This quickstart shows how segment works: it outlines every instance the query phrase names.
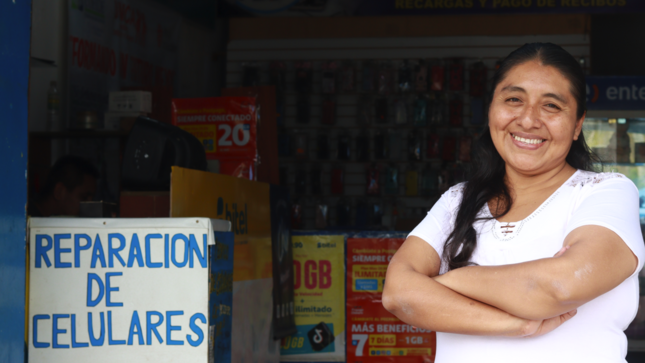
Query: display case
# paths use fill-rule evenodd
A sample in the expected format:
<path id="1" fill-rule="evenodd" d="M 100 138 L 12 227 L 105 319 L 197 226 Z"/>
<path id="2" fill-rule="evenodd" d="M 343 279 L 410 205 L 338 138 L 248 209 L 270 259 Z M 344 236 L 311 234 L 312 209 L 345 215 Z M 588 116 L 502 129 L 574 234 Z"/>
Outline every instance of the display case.
<path id="1" fill-rule="evenodd" d="M 641 229 L 645 230 L 645 112 L 631 111 L 595 112 L 591 111 L 583 124 L 583 130 L 585 138 L 589 146 L 602 161 L 595 164 L 598 171 L 621 173 L 631 179 L 638 188 L 640 197 L 640 213 Z M 645 272 L 641 271 L 639 276 L 640 288 L 640 301 L 638 313 L 625 332 L 629 340 L 628 347 L 629 351 L 636 351 L 645 352 Z"/>

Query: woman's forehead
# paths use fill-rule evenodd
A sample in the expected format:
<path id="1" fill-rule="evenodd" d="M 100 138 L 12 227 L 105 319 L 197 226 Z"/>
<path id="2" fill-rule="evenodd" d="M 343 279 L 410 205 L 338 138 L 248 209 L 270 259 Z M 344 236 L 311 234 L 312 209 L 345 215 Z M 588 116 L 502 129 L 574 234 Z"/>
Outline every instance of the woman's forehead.
<path id="1" fill-rule="evenodd" d="M 542 64 L 536 61 L 530 61 L 519 64 L 508 70 L 505 76 L 498 84 L 495 91 L 498 92 L 522 92 L 529 93 L 538 91 L 548 96 L 555 96 L 561 99 L 573 98 L 571 82 L 555 67 Z"/>

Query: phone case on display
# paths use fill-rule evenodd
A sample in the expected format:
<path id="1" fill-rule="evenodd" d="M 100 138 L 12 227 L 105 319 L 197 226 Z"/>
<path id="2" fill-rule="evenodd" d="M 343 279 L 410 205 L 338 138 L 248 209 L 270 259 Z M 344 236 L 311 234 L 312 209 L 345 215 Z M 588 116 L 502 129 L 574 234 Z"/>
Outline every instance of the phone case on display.
<path id="1" fill-rule="evenodd" d="M 424 61 L 420 61 L 418 65 L 416 66 L 415 71 L 415 90 L 418 92 L 426 92 L 428 89 L 428 68 Z"/>
<path id="2" fill-rule="evenodd" d="M 280 167 L 279 170 L 279 185 L 282 186 L 287 186 L 289 185 L 288 180 L 288 168 L 286 167 Z"/>
<path id="3" fill-rule="evenodd" d="M 306 171 L 303 169 L 298 169 L 297 171 L 296 169 L 295 180 L 295 190 L 297 194 L 305 194 L 306 192 L 306 187 L 307 183 L 306 179 L 307 175 Z"/>
<path id="4" fill-rule="evenodd" d="M 369 223 L 369 219 L 370 213 L 367 201 L 361 199 L 361 200 L 357 201 L 356 206 L 355 223 L 355 227 L 360 230 L 360 229 L 364 229 L 368 227 Z"/>
<path id="5" fill-rule="evenodd" d="M 378 168 L 373 166 L 366 169 L 367 185 L 367 189 L 366 193 L 369 195 L 378 195 L 380 192 L 380 172 Z"/>
<path id="6" fill-rule="evenodd" d="M 336 70 L 338 66 L 337 62 L 333 61 L 328 62 L 323 62 L 322 67 L 322 83 L 321 81 L 322 89 L 322 94 L 332 94 L 336 93 Z"/>
<path id="7" fill-rule="evenodd" d="M 438 189 L 439 193 L 443 193 L 449 189 L 453 184 L 451 179 L 451 175 L 450 171 L 446 169 L 442 169 L 439 173 L 438 184 Z"/>
<path id="8" fill-rule="evenodd" d="M 331 176 L 331 193 L 334 194 L 338 195 L 343 194 L 344 190 L 344 170 L 341 168 L 337 167 L 332 169 Z"/>
<path id="9" fill-rule="evenodd" d="M 403 130 L 397 129 L 388 129 L 387 133 L 389 141 L 389 159 L 398 161 L 406 158 L 406 138 L 407 134 Z"/>
<path id="10" fill-rule="evenodd" d="M 414 196 L 418 195 L 419 178 L 418 171 L 416 170 L 407 170 L 405 176 L 405 183 L 406 195 L 409 196 Z"/>
<path id="11" fill-rule="evenodd" d="M 375 133 L 374 140 L 374 149 L 375 159 L 386 159 L 389 157 L 390 153 L 389 138 L 387 133 L 383 131 L 379 130 Z"/>
<path id="12" fill-rule="evenodd" d="M 338 145 L 337 156 L 339 160 L 349 160 L 351 157 L 351 137 L 348 135 L 343 135 L 338 137 Z"/>
<path id="13" fill-rule="evenodd" d="M 449 121 L 452 126 L 462 126 L 463 110 L 463 102 L 459 97 L 450 101 L 449 106 Z"/>
<path id="14" fill-rule="evenodd" d="M 432 100 L 430 106 L 431 104 L 431 110 L 430 123 L 434 125 L 443 125 L 445 120 L 444 113 L 445 107 L 445 103 L 442 98 L 437 98 Z"/>
<path id="15" fill-rule="evenodd" d="M 388 122 L 388 102 L 387 98 L 377 98 L 374 103 L 375 115 L 376 124 L 377 123 L 382 124 L 384 124 Z"/>
<path id="16" fill-rule="evenodd" d="M 356 136 L 356 161 L 367 161 L 370 159 L 369 138 L 365 133 L 360 135 Z"/>
<path id="17" fill-rule="evenodd" d="M 298 133 L 294 135 L 294 153 L 297 160 L 303 160 L 307 159 L 308 149 L 308 135 L 303 133 Z"/>
<path id="18" fill-rule="evenodd" d="M 315 221 L 315 228 L 318 229 L 326 229 L 328 226 L 328 216 L 329 218 L 328 211 L 328 205 L 327 205 L 323 203 L 317 203 L 315 208 L 316 212 Z"/>
<path id="19" fill-rule="evenodd" d="M 350 225 L 350 219 L 351 207 L 347 200 L 343 199 L 340 199 L 336 207 L 336 225 L 340 227 L 346 227 Z"/>
<path id="20" fill-rule="evenodd" d="M 456 138 L 453 136 L 446 136 L 443 141 L 442 160 L 445 161 L 455 161 L 456 147 Z"/>
<path id="21" fill-rule="evenodd" d="M 317 141 L 317 146 L 316 144 L 317 149 L 316 154 L 318 159 L 321 160 L 325 160 L 329 159 L 330 155 L 329 135 L 325 133 L 324 133 L 317 135 L 316 139 Z"/>
<path id="22" fill-rule="evenodd" d="M 357 124 L 363 126 L 369 125 L 372 121 L 374 113 L 374 102 L 370 96 L 363 95 L 359 98 L 357 108 L 358 106 L 357 119 Z"/>
<path id="23" fill-rule="evenodd" d="M 397 166 L 392 165 L 385 168 L 385 179 L 384 190 L 385 194 L 390 195 L 395 195 L 399 193 L 399 171 Z"/>
<path id="24" fill-rule="evenodd" d="M 254 64 L 244 64 L 243 67 L 243 74 L 242 87 L 252 87 L 256 86 L 260 84 L 260 71 L 258 66 Z"/>
<path id="25" fill-rule="evenodd" d="M 427 118 L 428 102 L 427 98 L 421 96 L 414 101 L 413 122 L 414 126 L 418 126 L 422 127 L 427 125 Z"/>
<path id="26" fill-rule="evenodd" d="M 404 93 L 410 92 L 412 89 L 412 70 L 408 62 L 409 61 L 403 61 L 399 69 L 398 74 L 398 91 Z"/>
<path id="27" fill-rule="evenodd" d="M 464 82 L 464 68 L 462 64 L 456 61 L 449 66 L 449 87 L 451 91 L 459 91 L 463 90 Z"/>
<path id="28" fill-rule="evenodd" d="M 459 153 L 459 160 L 465 162 L 470 162 L 471 160 L 472 146 L 472 137 L 470 136 L 463 136 L 460 138 Z"/>
<path id="29" fill-rule="evenodd" d="M 309 96 L 305 94 L 301 95 L 298 95 L 297 99 L 296 112 L 296 122 L 300 124 L 308 124 L 310 119 L 310 109 Z"/>
<path id="30" fill-rule="evenodd" d="M 480 125 L 484 123 L 484 103 L 482 98 L 474 97 L 470 99 L 471 118 L 470 123 L 472 125 Z"/>
<path id="31" fill-rule="evenodd" d="M 422 172 L 420 184 L 420 191 L 421 195 L 425 196 L 429 196 L 437 192 L 438 186 L 439 172 L 428 167 Z"/>
<path id="32" fill-rule="evenodd" d="M 440 156 L 440 138 L 438 134 L 434 133 L 429 133 L 427 137 L 427 143 L 426 156 L 428 159 L 432 159 L 439 158 Z"/>
<path id="33" fill-rule="evenodd" d="M 336 120 L 336 103 L 333 98 L 329 97 L 325 97 L 323 101 L 322 108 L 322 117 L 321 122 L 328 125 L 335 124 Z"/>
<path id="34" fill-rule="evenodd" d="M 415 161 L 421 161 L 421 146 L 422 142 L 420 133 L 416 130 L 413 130 L 408 133 L 408 143 L 407 147 L 408 151 L 408 160 Z"/>
<path id="35" fill-rule="evenodd" d="M 481 97 L 485 94 L 486 88 L 487 69 L 483 62 L 476 62 L 472 67 L 470 74 L 470 78 L 469 82 L 470 84 L 470 88 L 469 92 L 471 96 L 476 97 Z"/>
<path id="36" fill-rule="evenodd" d="M 312 192 L 312 194 L 321 194 L 323 193 L 322 186 L 322 170 L 318 168 L 315 168 L 311 170 L 310 175 L 310 180 Z"/>
<path id="37" fill-rule="evenodd" d="M 296 74 L 295 87 L 297 92 L 302 93 L 310 93 L 312 88 L 312 62 L 302 61 L 300 62 L 296 62 L 295 66 L 296 70 Z"/>
<path id="38" fill-rule="evenodd" d="M 290 136 L 289 134 L 283 131 L 278 134 L 278 152 L 279 156 L 283 157 L 287 157 L 291 155 L 291 151 Z"/>
<path id="39" fill-rule="evenodd" d="M 444 91 L 445 75 L 445 67 L 437 65 L 431 67 L 431 71 L 430 88 L 433 91 Z"/>
<path id="40" fill-rule="evenodd" d="M 382 224 L 382 218 L 384 213 L 382 204 L 378 203 L 375 203 L 371 204 L 369 209 L 370 215 L 370 222 L 373 227 L 380 227 Z"/>
<path id="41" fill-rule="evenodd" d="M 303 213 L 304 209 L 300 201 L 296 201 L 292 204 L 291 209 L 292 213 L 291 216 L 291 227 L 295 230 L 304 228 L 304 220 Z"/>
<path id="42" fill-rule="evenodd" d="M 395 124 L 406 124 L 408 120 L 408 108 L 407 101 L 404 99 L 397 99 L 394 103 L 394 110 L 395 114 L 394 119 Z"/>
<path id="43" fill-rule="evenodd" d="M 361 92 L 372 93 L 374 90 L 374 82 L 376 77 L 375 72 L 375 64 L 368 61 L 363 63 L 361 71 Z"/>
<path id="44" fill-rule="evenodd" d="M 377 85 L 378 89 L 377 90 L 380 95 L 390 95 L 393 91 L 393 71 L 391 65 L 386 63 L 381 65 L 378 70 L 377 77 Z"/>
<path id="45" fill-rule="evenodd" d="M 352 62 L 347 61 L 343 63 L 340 69 L 340 83 L 339 87 L 341 92 L 353 92 L 355 89 L 355 85 L 356 73 L 355 68 Z"/>

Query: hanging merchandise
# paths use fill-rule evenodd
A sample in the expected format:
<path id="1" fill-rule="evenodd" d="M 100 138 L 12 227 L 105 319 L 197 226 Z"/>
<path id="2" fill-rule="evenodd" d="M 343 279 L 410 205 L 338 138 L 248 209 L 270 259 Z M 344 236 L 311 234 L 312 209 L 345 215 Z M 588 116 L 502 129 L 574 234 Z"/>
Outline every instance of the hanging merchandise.
<path id="1" fill-rule="evenodd" d="M 487 69 L 483 62 L 479 61 L 479 62 L 474 63 L 470 71 L 470 96 L 477 97 L 481 97 L 485 95 L 486 87 Z"/>
<path id="2" fill-rule="evenodd" d="M 376 67 L 374 63 L 370 61 L 365 61 L 362 66 L 361 73 L 361 91 L 367 93 L 374 93 L 376 73 L 375 69 Z"/>
<path id="3" fill-rule="evenodd" d="M 406 148 L 406 135 L 404 131 L 400 129 L 388 129 L 387 131 L 389 142 L 389 159 L 392 161 L 398 161 L 402 160 L 406 158 L 405 154 Z"/>
<path id="4" fill-rule="evenodd" d="M 361 95 L 358 101 L 357 108 L 358 108 L 357 113 L 357 124 L 361 126 L 366 126 L 371 124 L 373 118 L 374 112 L 374 107 L 375 109 L 374 103 L 371 97 L 367 95 Z"/>
<path id="5" fill-rule="evenodd" d="M 269 76 L 270 84 L 275 87 L 276 99 L 276 104 L 277 122 L 278 126 L 284 126 L 286 114 L 286 93 L 287 89 L 286 78 L 286 63 L 281 61 L 275 61 L 269 64 Z"/>
<path id="6" fill-rule="evenodd" d="M 322 107 L 322 118 L 321 120 L 322 124 L 331 125 L 336 123 L 336 103 L 334 99 L 330 96 L 326 96 L 323 100 Z"/>
<path id="7" fill-rule="evenodd" d="M 316 147 L 317 147 L 316 151 L 317 159 L 322 160 L 328 160 L 330 156 L 329 134 L 325 133 L 321 133 L 316 136 L 317 143 Z"/>
<path id="8" fill-rule="evenodd" d="M 243 65 L 243 74 L 242 87 L 252 87 L 260 85 L 260 71 L 258 65 L 253 63 L 247 63 Z"/>
<path id="9" fill-rule="evenodd" d="M 457 60 L 453 60 L 449 67 L 449 89 L 452 91 L 459 91 L 463 90 L 464 84 L 464 68 L 461 62 Z"/>
<path id="10" fill-rule="evenodd" d="M 316 211 L 315 218 L 315 228 L 320 230 L 327 229 L 328 225 L 329 217 L 328 213 L 329 211 L 328 205 L 320 201 L 316 203 L 315 210 Z"/>
<path id="11" fill-rule="evenodd" d="M 322 185 L 322 171 L 320 168 L 316 167 L 315 168 L 311 170 L 310 175 L 311 193 L 315 195 L 319 195 L 323 194 Z"/>
<path id="12" fill-rule="evenodd" d="M 459 153 L 459 160 L 465 162 L 469 162 L 471 161 L 472 145 L 472 137 L 470 136 L 463 136 L 460 138 Z"/>
<path id="13" fill-rule="evenodd" d="M 340 160 L 350 160 L 351 156 L 351 136 L 350 136 L 346 134 L 342 134 L 344 135 L 339 135 L 338 139 L 337 158 Z"/>
<path id="14" fill-rule="evenodd" d="M 331 193 L 336 195 L 340 195 L 344 193 L 344 180 L 345 172 L 343 168 L 337 166 L 332 169 L 331 176 Z"/>
<path id="15" fill-rule="evenodd" d="M 374 228 L 376 229 L 382 227 L 382 218 L 384 214 L 383 207 L 381 202 L 374 201 L 369 204 L 369 216 L 370 228 Z"/>
<path id="16" fill-rule="evenodd" d="M 299 229 L 304 229 L 304 219 L 303 214 L 304 210 L 301 199 L 295 199 L 291 206 L 291 225 L 294 230 Z"/>
<path id="17" fill-rule="evenodd" d="M 339 85 L 340 91 L 347 93 L 355 91 L 355 84 L 356 74 L 354 64 L 350 61 L 346 61 L 342 63 L 340 68 Z"/>
<path id="18" fill-rule="evenodd" d="M 407 99 L 400 98 L 395 100 L 394 105 L 394 120 L 395 124 L 400 124 L 398 125 L 406 124 L 408 120 L 408 108 Z"/>
<path id="19" fill-rule="evenodd" d="M 394 81 L 393 72 L 392 66 L 388 63 L 382 63 L 378 70 L 377 77 L 377 90 L 378 94 L 383 95 L 390 95 L 393 91 L 393 85 Z"/>
<path id="20" fill-rule="evenodd" d="M 386 124 L 388 121 L 388 99 L 386 98 L 377 98 L 374 103 L 375 117 L 375 122 L 379 124 Z"/>
<path id="21" fill-rule="evenodd" d="M 336 93 L 336 72 L 338 67 L 338 63 L 334 61 L 326 61 L 328 62 L 323 62 L 322 67 L 322 83 L 321 81 L 322 89 L 322 94 L 332 94 Z"/>
<path id="22" fill-rule="evenodd" d="M 412 91 L 412 70 L 408 61 L 404 60 L 401 65 L 398 72 L 398 91 L 402 93 L 406 93 Z"/>
<path id="23" fill-rule="evenodd" d="M 439 172 L 438 185 L 438 189 L 439 193 L 443 193 L 448 190 L 453 183 L 451 181 L 451 174 L 448 169 L 443 169 Z"/>
<path id="24" fill-rule="evenodd" d="M 379 195 L 380 191 L 380 172 L 378 168 L 374 164 L 366 169 L 367 183 L 367 189 L 366 193 L 369 195 Z"/>
<path id="25" fill-rule="evenodd" d="M 380 160 L 389 158 L 390 152 L 389 138 L 387 133 L 382 130 L 376 130 L 374 138 L 374 154 L 375 158 Z"/>
<path id="26" fill-rule="evenodd" d="M 344 198 L 340 198 L 338 202 L 336 208 L 336 225 L 339 227 L 346 227 L 351 225 L 350 220 L 350 216 L 351 208 L 348 200 Z"/>
<path id="27" fill-rule="evenodd" d="M 397 165 L 390 165 L 385 168 L 385 174 L 384 193 L 388 195 L 397 195 L 399 192 L 399 171 Z"/>
<path id="28" fill-rule="evenodd" d="M 410 166 L 405 175 L 405 188 L 407 196 L 414 196 L 418 195 L 419 177 L 419 173 L 414 167 Z"/>
<path id="29" fill-rule="evenodd" d="M 300 168 L 296 170 L 295 179 L 295 190 L 296 194 L 302 195 L 306 194 L 306 184 L 307 186 L 306 180 L 307 172 L 303 169 Z"/>
<path id="30" fill-rule="evenodd" d="M 356 204 L 355 225 L 356 229 L 364 229 L 368 228 L 369 224 L 369 217 L 370 213 L 368 203 L 365 199 L 359 199 Z"/>
<path id="31" fill-rule="evenodd" d="M 312 62 L 306 61 L 300 61 L 295 63 L 296 74 L 295 87 L 297 92 L 301 94 L 305 93 L 306 94 L 310 93 L 312 88 L 312 77 L 313 69 Z"/>
<path id="32" fill-rule="evenodd" d="M 415 99 L 414 103 L 413 118 L 413 125 L 415 126 L 422 127 L 426 126 L 427 122 L 428 98 L 424 95 L 419 95 L 419 97 Z"/>
<path id="33" fill-rule="evenodd" d="M 412 130 L 408 133 L 407 142 L 407 148 L 408 160 L 413 161 L 420 161 L 421 159 L 422 137 L 418 130 Z"/>
<path id="34" fill-rule="evenodd" d="M 456 138 L 453 136 L 448 136 L 444 138 L 443 143 L 443 147 L 442 154 L 441 156 L 443 161 L 455 161 L 456 147 Z"/>
<path id="35" fill-rule="evenodd" d="M 439 158 L 440 156 L 440 138 L 438 134 L 434 133 L 428 133 L 427 138 L 426 156 L 428 159 L 432 159 Z"/>
<path id="36" fill-rule="evenodd" d="M 281 131 L 278 135 L 278 155 L 282 157 L 287 157 L 291 155 L 290 135 L 286 132 L 285 131 Z"/>
<path id="37" fill-rule="evenodd" d="M 310 119 L 310 108 L 309 95 L 305 94 L 300 94 L 297 96 L 296 113 L 296 122 L 300 124 L 308 124 Z"/>
<path id="38" fill-rule="evenodd" d="M 462 126 L 463 110 L 463 102 L 460 96 L 457 96 L 449 102 L 449 121 L 451 126 Z"/>
<path id="39" fill-rule="evenodd" d="M 304 133 L 296 133 L 294 136 L 294 153 L 297 160 L 307 160 L 308 140 L 308 135 Z"/>
<path id="40" fill-rule="evenodd" d="M 444 91 L 445 75 L 445 68 L 439 65 L 435 65 L 431 67 L 431 71 L 430 88 L 433 91 Z"/>
<path id="41" fill-rule="evenodd" d="M 356 136 L 356 161 L 368 161 L 370 158 L 370 141 L 369 137 L 366 133 L 362 133 Z"/>
<path id="42" fill-rule="evenodd" d="M 438 188 L 438 183 L 439 175 L 438 171 L 433 169 L 429 166 L 424 169 L 421 176 L 420 185 L 420 194 L 424 196 L 429 196 L 435 194 Z"/>
<path id="43" fill-rule="evenodd" d="M 445 121 L 445 116 L 444 118 L 445 110 L 445 103 L 442 95 L 435 94 L 435 98 L 431 101 L 431 108 L 430 123 L 434 125 L 443 125 Z"/>
<path id="44" fill-rule="evenodd" d="M 428 88 L 428 67 L 424 60 L 420 60 L 418 64 L 415 68 L 415 90 L 418 92 L 427 92 Z"/>
<path id="45" fill-rule="evenodd" d="M 484 123 L 484 103 L 482 98 L 472 97 L 470 100 L 471 117 L 470 122 L 471 125 L 480 125 Z"/>

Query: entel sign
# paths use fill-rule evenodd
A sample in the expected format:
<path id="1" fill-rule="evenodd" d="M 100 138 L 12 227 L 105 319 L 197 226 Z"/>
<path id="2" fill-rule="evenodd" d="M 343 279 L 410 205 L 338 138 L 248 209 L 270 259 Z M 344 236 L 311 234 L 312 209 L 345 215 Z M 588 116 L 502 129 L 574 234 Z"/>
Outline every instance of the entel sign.
<path id="1" fill-rule="evenodd" d="M 587 95 L 587 108 L 590 110 L 645 110 L 645 77 L 610 77 L 588 76 L 586 79 L 587 85 L 586 89 Z"/>

